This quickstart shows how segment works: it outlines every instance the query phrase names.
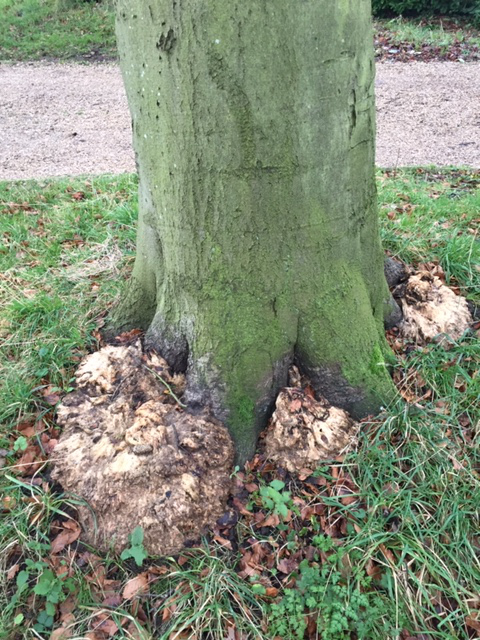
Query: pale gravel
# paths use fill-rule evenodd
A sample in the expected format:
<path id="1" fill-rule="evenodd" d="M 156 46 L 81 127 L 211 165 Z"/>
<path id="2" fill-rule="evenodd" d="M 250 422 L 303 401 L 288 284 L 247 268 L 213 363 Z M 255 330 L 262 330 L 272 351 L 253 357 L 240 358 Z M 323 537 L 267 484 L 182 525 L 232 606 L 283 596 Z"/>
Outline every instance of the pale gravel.
<path id="1" fill-rule="evenodd" d="M 0 179 L 22 179 L 69 175 L 131 172 L 135 170 L 131 141 L 130 119 L 119 69 L 115 64 L 80 65 L 75 64 L 28 63 L 24 64 L 0 64 Z M 420 62 L 416 63 L 377 63 L 376 93 L 377 97 L 377 164 L 386 167 L 430 164 L 480 166 L 480 63 Z"/>

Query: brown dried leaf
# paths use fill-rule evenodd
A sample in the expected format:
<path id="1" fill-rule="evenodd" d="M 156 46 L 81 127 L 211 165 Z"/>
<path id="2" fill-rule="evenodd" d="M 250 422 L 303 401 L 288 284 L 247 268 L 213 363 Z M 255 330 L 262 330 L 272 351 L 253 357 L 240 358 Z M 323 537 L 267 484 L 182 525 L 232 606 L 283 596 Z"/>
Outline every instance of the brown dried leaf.
<path id="1" fill-rule="evenodd" d="M 43 462 L 40 456 L 41 452 L 39 447 L 35 445 L 29 445 L 15 465 L 17 472 L 21 475 L 26 476 L 33 475 L 42 466 Z"/>
<path id="2" fill-rule="evenodd" d="M 122 597 L 126 600 L 132 599 L 134 597 L 146 591 L 149 583 L 148 578 L 147 572 L 143 572 L 130 580 L 126 583 L 122 593 Z"/>
<path id="3" fill-rule="evenodd" d="M 471 611 L 471 616 L 465 618 L 465 622 L 467 626 L 475 630 L 480 632 L 480 612 L 478 611 Z M 475 615 L 475 617 L 472 616 Z"/>
<path id="4" fill-rule="evenodd" d="M 34 423 L 29 421 L 27 422 L 23 422 L 19 423 L 16 427 L 16 430 L 21 433 L 24 437 L 28 438 L 34 436 L 36 432 L 35 429 Z"/>
<path id="5" fill-rule="evenodd" d="M 214 535 L 214 540 L 218 542 L 221 546 L 229 549 L 232 550 L 232 546 L 231 542 L 227 539 L 219 535 Z"/>
<path id="6" fill-rule="evenodd" d="M 50 636 L 50 640 L 66 640 L 72 636 L 72 630 L 71 628 L 62 626 L 54 630 L 53 631 Z"/>
<path id="7" fill-rule="evenodd" d="M 2 511 L 10 511 L 16 507 L 17 501 L 11 496 L 3 496 L 0 503 Z"/>
<path id="8" fill-rule="evenodd" d="M 376 563 L 370 558 L 367 562 L 366 567 L 366 571 L 368 576 L 373 578 L 375 580 L 380 580 L 383 574 L 382 566 Z"/>
<path id="9" fill-rule="evenodd" d="M 61 613 L 60 621 L 63 622 L 70 616 L 75 609 L 77 605 L 76 599 L 73 595 L 69 595 L 64 601 L 59 604 L 59 608 Z"/>
<path id="10" fill-rule="evenodd" d="M 390 550 L 386 548 L 384 544 L 380 544 L 379 547 L 382 553 L 387 560 L 390 564 L 391 566 L 395 566 L 396 564 L 396 559 L 394 555 Z"/>
<path id="11" fill-rule="evenodd" d="M 152 640 L 150 635 L 147 631 L 138 628 L 138 625 L 133 622 L 130 622 L 127 628 L 128 637 L 134 640 Z"/>
<path id="12" fill-rule="evenodd" d="M 58 394 L 49 394 L 43 396 L 44 400 L 49 404 L 53 406 L 59 403 L 61 398 Z"/>
<path id="13" fill-rule="evenodd" d="M 7 573 L 7 580 L 11 580 L 15 577 L 19 570 L 20 566 L 21 565 L 16 564 L 9 568 L 9 569 Z"/>
<path id="14" fill-rule="evenodd" d="M 165 622 L 171 619 L 176 609 L 177 608 L 175 603 L 173 603 L 166 606 L 164 607 L 162 613 L 162 621 Z"/>
<path id="15" fill-rule="evenodd" d="M 261 523 L 258 524 L 262 526 L 263 527 L 277 527 L 280 523 L 280 517 L 276 514 L 271 514 L 265 518 Z"/>
<path id="16" fill-rule="evenodd" d="M 117 593 L 118 594 L 111 594 L 106 597 L 102 600 L 102 605 L 106 607 L 115 608 L 117 608 L 123 601 L 121 595 Z"/>
<path id="17" fill-rule="evenodd" d="M 170 569 L 165 565 L 153 565 L 148 568 L 148 572 L 149 576 L 149 580 L 153 580 L 153 576 L 162 575 L 164 575 L 170 572 Z"/>
<path id="18" fill-rule="evenodd" d="M 290 558 L 284 558 L 277 563 L 277 569 L 283 573 L 287 574 L 287 575 L 291 573 L 297 569 L 299 564 L 297 561 Z"/>
<path id="19" fill-rule="evenodd" d="M 88 640 L 107 640 L 108 636 L 108 634 L 104 631 L 97 629 L 96 630 L 88 632 L 85 637 Z"/>
<path id="20" fill-rule="evenodd" d="M 121 333 L 120 335 L 116 336 L 115 341 L 121 344 L 125 344 L 135 340 L 144 333 L 139 329 L 134 329 L 127 332 Z"/>
<path id="21" fill-rule="evenodd" d="M 64 523 L 64 528 L 62 532 L 55 538 L 51 544 L 51 552 L 54 554 L 58 553 L 62 550 L 67 546 L 79 538 L 81 531 L 80 525 L 76 521 L 70 520 Z"/>
<path id="22" fill-rule="evenodd" d="M 119 628 L 112 618 L 111 618 L 104 613 L 97 615 L 97 620 L 101 620 L 100 624 L 96 627 L 96 631 L 101 631 L 105 633 L 110 637 L 114 636 L 119 630 Z"/>

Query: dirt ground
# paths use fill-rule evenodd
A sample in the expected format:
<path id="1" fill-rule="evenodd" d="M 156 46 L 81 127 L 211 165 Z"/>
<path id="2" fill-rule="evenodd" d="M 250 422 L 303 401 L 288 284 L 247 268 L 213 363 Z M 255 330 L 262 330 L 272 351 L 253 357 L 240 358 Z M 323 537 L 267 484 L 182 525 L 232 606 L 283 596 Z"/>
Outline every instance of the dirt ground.
<path id="1" fill-rule="evenodd" d="M 116 173 L 135 171 L 131 142 L 130 119 L 120 74 L 116 64 L 81 65 L 77 64 L 28 63 L 24 64 L 0 64 L 0 179 L 23 179 L 66 175 Z M 381 166 L 398 166 L 431 164 L 480 166 L 480 63 L 435 62 L 427 63 L 377 63 L 376 91 L 377 95 L 377 164 Z"/>

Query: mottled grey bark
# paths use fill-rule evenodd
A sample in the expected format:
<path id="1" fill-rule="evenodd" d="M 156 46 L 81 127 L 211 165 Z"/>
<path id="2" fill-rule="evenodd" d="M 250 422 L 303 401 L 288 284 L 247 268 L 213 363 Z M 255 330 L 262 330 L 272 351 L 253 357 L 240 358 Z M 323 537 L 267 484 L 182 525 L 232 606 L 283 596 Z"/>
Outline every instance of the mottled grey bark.
<path id="1" fill-rule="evenodd" d="M 140 214 L 136 263 L 127 296 L 116 317 L 116 327 L 145 327 L 148 344 L 159 349 L 173 366 L 187 371 L 187 398 L 192 409 L 207 406 L 228 425 L 236 441 L 238 457 L 244 461 L 253 451 L 257 437 L 293 359 L 312 376 L 318 392 L 357 415 L 376 410 L 392 389 L 384 364 L 383 313 L 388 294 L 383 274 L 383 257 L 378 237 L 374 175 L 374 72 L 369 0 L 117 0 L 117 29 L 121 64 L 131 112 L 138 165 Z"/>

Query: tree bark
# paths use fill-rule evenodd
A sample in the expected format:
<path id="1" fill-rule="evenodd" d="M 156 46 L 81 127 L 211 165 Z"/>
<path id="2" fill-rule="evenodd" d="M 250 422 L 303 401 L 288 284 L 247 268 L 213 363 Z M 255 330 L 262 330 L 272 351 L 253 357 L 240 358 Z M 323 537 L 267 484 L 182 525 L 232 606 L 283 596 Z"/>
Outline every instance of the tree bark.
<path id="1" fill-rule="evenodd" d="M 117 0 L 117 31 L 121 65 L 131 113 L 139 179 L 139 219 L 136 262 L 127 294 L 114 319 L 115 328 L 145 327 L 147 345 L 158 349 L 175 369 L 187 372 L 187 399 L 191 410 L 207 407 L 228 425 L 236 443 L 238 460 L 244 461 L 253 453 L 256 441 L 293 360 L 312 377 L 316 390 L 357 417 L 376 410 L 392 393 L 384 358 L 383 315 L 388 292 L 383 273 L 383 256 L 378 236 L 374 174 L 374 69 L 369 0 Z"/>

